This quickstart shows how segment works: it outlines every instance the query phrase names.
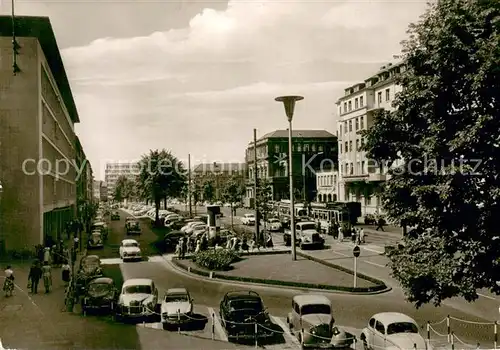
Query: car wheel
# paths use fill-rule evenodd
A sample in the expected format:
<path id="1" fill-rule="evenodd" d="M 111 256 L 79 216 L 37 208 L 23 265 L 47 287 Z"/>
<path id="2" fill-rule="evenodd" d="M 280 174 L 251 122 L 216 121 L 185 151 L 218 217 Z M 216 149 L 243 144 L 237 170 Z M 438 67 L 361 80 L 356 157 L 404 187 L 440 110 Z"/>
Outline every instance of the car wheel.
<path id="1" fill-rule="evenodd" d="M 369 350 L 369 348 L 365 337 L 363 336 L 362 335 L 361 339 L 363 347 L 364 350 Z"/>

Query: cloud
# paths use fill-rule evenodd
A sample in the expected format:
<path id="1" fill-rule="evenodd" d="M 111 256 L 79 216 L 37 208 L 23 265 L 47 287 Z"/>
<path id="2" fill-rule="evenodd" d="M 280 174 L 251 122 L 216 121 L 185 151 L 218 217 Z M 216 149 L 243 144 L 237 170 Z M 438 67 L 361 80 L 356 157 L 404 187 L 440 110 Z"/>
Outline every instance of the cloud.
<path id="1" fill-rule="evenodd" d="M 243 160 L 246 143 L 251 139 L 252 128 L 256 127 L 264 133 L 286 127 L 282 109 L 272 98 L 282 94 L 303 94 L 306 98 L 298 109 L 297 126 L 304 128 L 323 128 L 333 132 L 335 128 L 334 103 L 346 86 L 367 76 L 400 51 L 400 44 L 409 22 L 417 20 L 426 7 L 425 2 L 301 1 L 263 1 L 231 0 L 225 10 L 202 9 L 183 27 L 130 38 L 103 37 L 86 45 L 63 50 L 63 57 L 82 121 L 78 129 L 92 162 L 99 163 L 99 157 L 134 158 L 152 148 L 168 148 L 179 154 L 191 152 L 203 157 L 234 160 L 238 157 Z"/>

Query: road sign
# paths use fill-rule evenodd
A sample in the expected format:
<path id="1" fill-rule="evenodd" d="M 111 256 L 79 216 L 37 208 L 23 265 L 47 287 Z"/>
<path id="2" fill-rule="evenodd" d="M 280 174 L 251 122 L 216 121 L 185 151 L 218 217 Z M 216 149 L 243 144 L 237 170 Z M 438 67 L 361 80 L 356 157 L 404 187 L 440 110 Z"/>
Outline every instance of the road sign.
<path id="1" fill-rule="evenodd" d="M 359 246 L 355 246 L 353 249 L 353 256 L 357 258 L 358 257 L 360 256 L 360 250 Z"/>

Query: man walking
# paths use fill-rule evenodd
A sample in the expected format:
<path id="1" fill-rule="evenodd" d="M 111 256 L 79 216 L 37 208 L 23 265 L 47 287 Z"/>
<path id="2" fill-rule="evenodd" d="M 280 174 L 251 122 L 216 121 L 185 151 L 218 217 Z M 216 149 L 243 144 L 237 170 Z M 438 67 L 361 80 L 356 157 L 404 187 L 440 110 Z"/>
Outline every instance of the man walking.
<path id="1" fill-rule="evenodd" d="M 42 276 L 42 271 L 39 265 L 39 261 L 34 261 L 30 269 L 28 279 L 31 283 L 31 293 L 33 294 L 37 294 L 39 282 Z"/>
<path id="2" fill-rule="evenodd" d="M 383 218 L 381 217 L 380 216 L 377 222 L 376 232 L 377 231 L 380 229 L 382 231 L 384 231 L 384 227 L 383 229 L 384 223 L 385 223 Z"/>

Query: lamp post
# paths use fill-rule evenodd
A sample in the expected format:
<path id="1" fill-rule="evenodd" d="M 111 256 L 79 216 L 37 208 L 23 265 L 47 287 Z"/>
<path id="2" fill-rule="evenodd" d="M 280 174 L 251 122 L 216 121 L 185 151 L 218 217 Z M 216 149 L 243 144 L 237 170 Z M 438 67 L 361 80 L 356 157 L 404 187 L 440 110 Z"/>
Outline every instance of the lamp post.
<path id="1" fill-rule="evenodd" d="M 3 255 L 5 246 L 4 246 L 5 244 L 3 234 L 2 225 L 3 215 L 2 217 L 1 203 L 3 188 L 3 186 L 1 180 L 0 181 L 0 255 Z"/>
<path id="2" fill-rule="evenodd" d="M 292 260 L 295 261 L 296 259 L 296 240 L 295 223 L 294 200 L 293 172 L 292 135 L 292 121 L 296 102 L 305 99 L 301 96 L 282 96 L 275 98 L 275 101 L 283 103 L 288 121 L 289 125 L 289 154 L 288 158 L 289 162 L 289 170 L 290 204 L 290 222 L 291 236 L 292 256 Z"/>

